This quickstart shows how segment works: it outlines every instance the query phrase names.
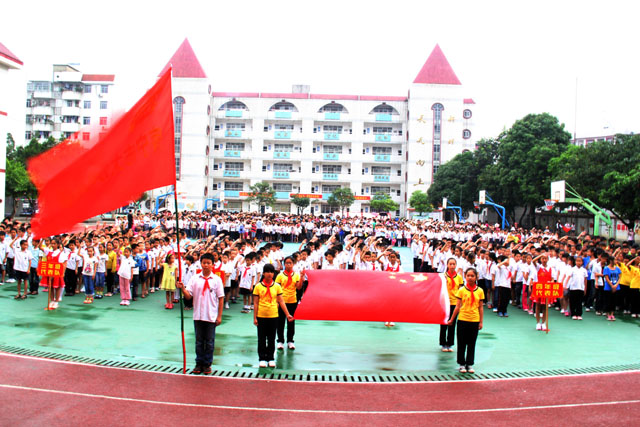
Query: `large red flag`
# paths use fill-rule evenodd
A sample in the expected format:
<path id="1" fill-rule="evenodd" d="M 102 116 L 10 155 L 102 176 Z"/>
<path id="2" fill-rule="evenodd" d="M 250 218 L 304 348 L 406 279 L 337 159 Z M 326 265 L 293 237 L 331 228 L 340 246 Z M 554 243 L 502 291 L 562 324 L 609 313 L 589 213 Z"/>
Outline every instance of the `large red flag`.
<path id="1" fill-rule="evenodd" d="M 74 225 L 86 219 L 120 207 L 139 198 L 144 191 L 168 185 L 175 184 L 174 126 L 172 106 L 171 73 L 170 68 L 146 94 L 103 135 L 94 132 L 88 142 L 66 141 L 30 161 L 27 169 L 39 192 L 39 212 L 32 221 L 33 232 L 38 238 L 70 231 Z"/>
<path id="2" fill-rule="evenodd" d="M 306 272 L 309 282 L 308 287 L 295 313 L 295 318 L 301 320 L 357 321 L 396 322 L 442 324 L 447 321 L 449 314 L 449 301 L 445 278 L 438 274 L 378 272 L 370 271 L 336 270 L 315 270 Z"/>

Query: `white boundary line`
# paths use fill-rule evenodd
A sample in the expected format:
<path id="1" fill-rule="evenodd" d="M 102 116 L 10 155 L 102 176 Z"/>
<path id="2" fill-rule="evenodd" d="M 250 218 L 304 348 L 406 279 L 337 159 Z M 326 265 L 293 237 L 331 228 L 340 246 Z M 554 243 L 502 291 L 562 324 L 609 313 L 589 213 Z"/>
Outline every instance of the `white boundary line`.
<path id="1" fill-rule="evenodd" d="M 205 408 L 210 409 L 267 412 L 280 412 L 314 414 L 368 415 L 413 415 L 446 414 L 483 413 L 519 411 L 584 407 L 638 404 L 640 400 L 613 401 L 603 402 L 590 402 L 569 404 L 546 405 L 505 408 L 445 410 L 383 411 L 358 411 L 342 410 L 298 409 L 251 407 L 189 403 L 171 402 L 121 397 L 75 392 L 1 384 L 0 388 L 49 393 L 91 398 L 168 406 Z"/>
<path id="2" fill-rule="evenodd" d="M 188 378 L 205 378 L 234 381 L 236 380 L 293 383 L 324 384 L 335 384 L 356 386 L 371 385 L 373 386 L 378 385 L 387 386 L 417 384 L 439 384 L 495 382 L 524 380 L 547 379 L 588 376 L 597 375 L 614 375 L 634 373 L 640 373 L 640 370 L 634 370 L 588 373 L 582 374 L 570 374 L 524 377 L 483 379 L 431 381 L 400 381 L 376 382 L 336 381 L 318 381 L 283 379 L 255 378 L 241 377 L 231 377 L 211 375 L 193 375 L 178 373 L 153 371 L 93 364 L 69 361 L 8 353 L 0 351 L 0 356 L 20 358 L 48 362 L 88 367 L 119 370 L 131 372 L 168 375 L 177 376 Z M 331 376 L 368 376 L 365 374 L 356 375 L 352 374 L 338 373 Z M 274 371 L 274 375 L 286 373 Z M 408 376 L 405 374 L 397 374 L 397 376 Z M 327 376 L 330 374 L 316 374 Z"/>

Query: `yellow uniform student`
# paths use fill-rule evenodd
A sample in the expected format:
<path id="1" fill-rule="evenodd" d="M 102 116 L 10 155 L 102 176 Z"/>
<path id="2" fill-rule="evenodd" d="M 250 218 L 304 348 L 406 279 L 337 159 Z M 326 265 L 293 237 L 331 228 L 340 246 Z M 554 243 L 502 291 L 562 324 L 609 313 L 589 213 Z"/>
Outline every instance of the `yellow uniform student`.
<path id="1" fill-rule="evenodd" d="M 452 317 L 455 310 L 456 300 L 456 294 L 458 290 L 464 283 L 464 279 L 457 271 L 457 262 L 453 257 L 447 260 L 447 270 L 444 274 L 446 281 L 450 304 L 450 316 L 448 320 L 453 319 L 453 323 L 441 325 L 440 330 L 439 344 L 442 352 L 453 352 L 452 348 L 454 344 L 455 334 L 455 318 Z"/>
<path id="2" fill-rule="evenodd" d="M 257 327 L 259 364 L 260 367 L 277 367 L 274 360 L 275 344 L 275 339 L 278 317 L 278 305 L 283 310 L 288 320 L 292 322 L 293 318 L 289 313 L 282 297 L 282 287 L 273 281 L 275 270 L 273 264 L 266 264 L 263 269 L 263 276 L 262 281 L 255 286 L 253 291 L 254 305 L 254 323 Z"/>
<path id="3" fill-rule="evenodd" d="M 276 278 L 275 282 L 282 287 L 283 299 L 289 313 L 294 317 L 297 306 L 297 290 L 301 288 L 302 284 L 299 273 L 293 271 L 294 262 L 292 257 L 287 257 L 284 261 L 284 269 Z M 294 339 L 295 329 L 295 321 L 285 322 L 286 318 L 284 311 L 280 308 L 278 312 L 277 337 L 277 349 L 284 349 L 284 333 L 285 323 L 287 323 L 287 344 L 289 349 L 295 349 Z"/>
<path id="4" fill-rule="evenodd" d="M 629 267 L 631 279 L 630 284 L 630 290 L 629 290 L 631 306 L 631 315 L 634 319 L 640 316 L 640 268 L 633 265 Z"/>
<path id="5" fill-rule="evenodd" d="M 458 341 L 457 348 L 457 361 L 460 366 L 458 372 L 465 373 L 475 373 L 473 368 L 475 353 L 475 348 L 479 330 L 483 328 L 483 301 L 485 297 L 483 290 L 477 286 L 477 271 L 473 268 L 469 268 L 465 273 L 466 284 L 456 292 L 457 304 L 453 315 L 448 324 L 454 323 L 455 316 L 458 316 L 457 327 L 458 325 L 457 337 Z"/>

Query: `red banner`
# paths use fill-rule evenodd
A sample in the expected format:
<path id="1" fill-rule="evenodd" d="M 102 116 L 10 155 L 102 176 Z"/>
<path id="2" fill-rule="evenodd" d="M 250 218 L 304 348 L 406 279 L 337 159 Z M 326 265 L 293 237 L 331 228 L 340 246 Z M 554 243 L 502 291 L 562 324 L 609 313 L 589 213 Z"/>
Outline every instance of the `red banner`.
<path id="1" fill-rule="evenodd" d="M 38 265 L 37 271 L 39 276 L 44 277 L 63 277 L 64 273 L 62 269 L 62 264 L 54 262 L 40 261 Z"/>
<path id="2" fill-rule="evenodd" d="M 449 300 L 444 277 L 438 274 L 410 273 L 401 273 L 343 270 L 315 270 L 306 272 L 309 282 L 308 287 L 295 313 L 295 319 L 302 320 L 396 322 L 438 324 L 446 323 L 449 315 Z"/>
<path id="3" fill-rule="evenodd" d="M 551 299 L 562 298 L 563 296 L 563 288 L 562 284 L 558 283 L 534 283 L 532 289 L 532 293 L 531 297 L 536 299 L 540 298 L 541 299 L 547 298 Z"/>

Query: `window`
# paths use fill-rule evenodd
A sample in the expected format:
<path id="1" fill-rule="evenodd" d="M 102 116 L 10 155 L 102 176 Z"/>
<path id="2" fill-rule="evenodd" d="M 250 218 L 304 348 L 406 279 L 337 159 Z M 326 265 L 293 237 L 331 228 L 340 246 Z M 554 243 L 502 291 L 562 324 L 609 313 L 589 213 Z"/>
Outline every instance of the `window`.
<path id="1" fill-rule="evenodd" d="M 293 124 L 275 124 L 274 127 L 275 130 L 289 131 L 293 131 Z"/>
<path id="2" fill-rule="evenodd" d="M 90 125 L 91 123 L 91 118 L 89 117 L 83 117 L 83 125 Z"/>
<path id="3" fill-rule="evenodd" d="M 273 189 L 277 192 L 291 192 L 292 190 L 292 184 L 284 183 L 276 183 L 272 184 Z"/>
<path id="4" fill-rule="evenodd" d="M 101 93 L 106 94 L 108 93 L 108 89 L 109 89 L 108 85 L 101 85 Z"/>
<path id="5" fill-rule="evenodd" d="M 85 100 L 83 104 L 83 108 L 86 109 L 91 109 L 91 101 L 89 101 Z"/>
<path id="6" fill-rule="evenodd" d="M 442 113 L 444 110 L 443 104 L 437 103 L 431 107 L 434 113 L 433 122 L 433 159 L 434 163 L 439 164 L 441 157 L 440 151 L 441 141 L 441 135 Z M 433 170 L 433 174 L 435 174 L 437 170 L 437 166 L 434 165 Z"/>
<path id="7" fill-rule="evenodd" d="M 433 175 L 436 175 L 437 172 L 439 167 L 438 165 L 434 165 L 433 168 Z"/>
<path id="8" fill-rule="evenodd" d="M 273 167 L 274 172 L 292 172 L 294 171 L 293 166 L 292 164 L 286 163 L 275 163 L 274 162 Z"/>
<path id="9" fill-rule="evenodd" d="M 26 102 L 26 107 L 29 108 L 33 105 L 32 104 L 31 99 L 27 99 Z"/>
<path id="10" fill-rule="evenodd" d="M 232 130 L 230 129 L 239 130 L 245 130 L 245 124 L 243 123 L 227 123 L 226 126 L 227 129 Z"/>
<path id="11" fill-rule="evenodd" d="M 391 188 L 389 187 L 372 186 L 371 189 L 371 194 L 375 195 L 379 193 L 382 193 L 387 195 L 391 195 Z"/>
<path id="12" fill-rule="evenodd" d="M 243 171 L 244 169 L 244 163 L 240 162 L 225 162 L 225 166 L 224 170 L 229 171 Z"/>
<path id="13" fill-rule="evenodd" d="M 343 112 L 347 113 L 348 111 L 341 104 L 333 103 L 329 103 L 331 104 L 327 104 L 320 109 L 319 112 Z"/>
<path id="14" fill-rule="evenodd" d="M 373 133 L 376 134 L 391 134 L 393 130 L 391 127 L 373 127 Z"/>
<path id="15" fill-rule="evenodd" d="M 248 110 L 247 106 L 243 103 L 238 101 L 233 100 L 226 103 L 222 105 L 219 109 L 219 111 L 226 110 Z"/>
<path id="16" fill-rule="evenodd" d="M 26 131 L 25 134 L 25 138 L 26 140 L 30 140 L 32 137 L 32 132 L 30 131 Z"/>
<path id="17" fill-rule="evenodd" d="M 465 139 L 469 139 L 471 136 L 471 131 L 467 129 L 463 130 L 463 138 Z"/>
<path id="18" fill-rule="evenodd" d="M 230 142 L 226 144 L 226 150 L 231 151 L 244 151 L 245 147 L 245 143 Z"/>
<path id="19" fill-rule="evenodd" d="M 100 121 L 99 122 L 100 126 L 107 126 L 107 117 L 100 117 Z"/>
<path id="20" fill-rule="evenodd" d="M 322 165 L 322 170 L 324 174 L 339 174 L 343 171 L 341 165 Z"/>
<path id="21" fill-rule="evenodd" d="M 472 117 L 472 113 L 471 110 L 467 109 L 466 108 L 463 112 L 463 117 L 466 119 L 468 119 Z"/>
<path id="22" fill-rule="evenodd" d="M 372 166 L 371 169 L 371 173 L 374 175 L 387 175 L 387 176 L 391 175 L 391 169 L 390 167 L 378 166 Z"/>
<path id="23" fill-rule="evenodd" d="M 389 114 L 393 114 L 397 115 L 399 114 L 395 108 L 389 105 L 385 104 L 380 104 L 373 109 L 371 113 Z"/>
<path id="24" fill-rule="evenodd" d="M 292 152 L 294 147 L 293 144 L 274 144 L 274 151 L 277 152 Z"/>
<path id="25" fill-rule="evenodd" d="M 84 93 L 91 93 L 92 89 L 92 86 L 90 85 L 85 85 L 84 88 Z"/>
<path id="26" fill-rule="evenodd" d="M 100 109 L 105 109 L 109 108 L 107 106 L 107 104 L 108 106 L 107 101 L 100 101 Z"/>
<path id="27" fill-rule="evenodd" d="M 341 186 L 339 185 L 322 185 L 322 193 L 331 193 L 341 188 Z"/>
<path id="28" fill-rule="evenodd" d="M 289 111 L 296 112 L 298 111 L 294 104 L 284 101 L 286 102 L 279 102 L 273 105 L 270 109 L 270 111 Z"/>
<path id="29" fill-rule="evenodd" d="M 181 175 L 181 146 L 182 126 L 181 128 L 183 109 L 183 105 L 185 101 L 183 97 L 177 97 L 173 99 L 174 113 L 174 148 L 176 160 L 176 178 L 179 179 Z"/>
<path id="30" fill-rule="evenodd" d="M 243 183 L 239 182 L 225 182 L 224 185 L 224 190 L 233 191 L 242 191 L 243 189 Z"/>
<path id="31" fill-rule="evenodd" d="M 390 147 L 382 147 L 374 146 L 372 149 L 374 155 L 391 155 L 392 151 L 392 148 Z"/>
<path id="32" fill-rule="evenodd" d="M 65 104 L 67 108 L 68 107 L 73 107 L 73 101 L 71 100 L 66 100 Z"/>
<path id="33" fill-rule="evenodd" d="M 90 133 L 88 132 L 83 132 L 82 135 L 82 140 L 85 141 L 89 141 L 90 139 Z"/>
<path id="34" fill-rule="evenodd" d="M 323 152 L 326 153 L 334 153 L 341 154 L 342 152 L 342 146 L 336 145 L 326 145 L 324 146 L 323 147 Z"/>
<path id="35" fill-rule="evenodd" d="M 326 125 L 323 128 L 324 133 L 325 132 L 332 133 L 342 133 L 343 128 L 342 126 L 338 126 Z"/>

